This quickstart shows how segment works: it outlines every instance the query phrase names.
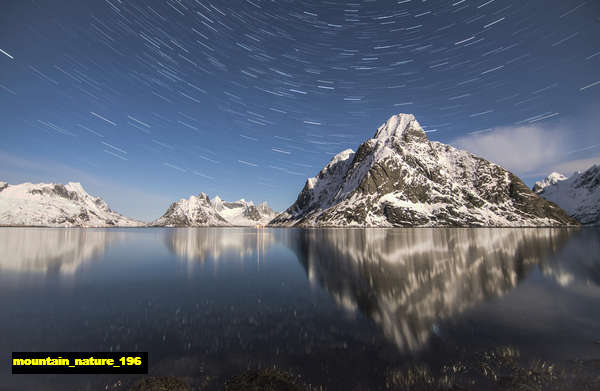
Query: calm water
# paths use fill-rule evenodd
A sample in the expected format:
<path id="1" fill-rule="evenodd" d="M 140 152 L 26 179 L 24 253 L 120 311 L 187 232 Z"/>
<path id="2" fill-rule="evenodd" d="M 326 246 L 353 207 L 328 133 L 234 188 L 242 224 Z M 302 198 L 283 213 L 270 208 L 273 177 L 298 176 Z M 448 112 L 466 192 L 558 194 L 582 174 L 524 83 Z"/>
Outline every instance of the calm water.
<path id="1" fill-rule="evenodd" d="M 386 371 L 422 362 L 433 368 L 468 353 L 503 345 L 517 346 L 525 357 L 539 357 L 553 361 L 600 358 L 600 279 L 600 231 L 592 229 L 363 229 L 309 230 L 281 229 L 56 229 L 0 228 L 0 350 L 8 359 L 11 351 L 149 351 L 151 374 L 184 376 L 196 386 L 211 377 L 214 389 L 221 389 L 220 380 L 249 368 L 274 364 L 302 375 L 303 381 L 335 389 L 381 389 Z M 0 373 L 0 390 L 124 390 L 137 376 L 85 376 L 11 375 L 8 363 Z"/>

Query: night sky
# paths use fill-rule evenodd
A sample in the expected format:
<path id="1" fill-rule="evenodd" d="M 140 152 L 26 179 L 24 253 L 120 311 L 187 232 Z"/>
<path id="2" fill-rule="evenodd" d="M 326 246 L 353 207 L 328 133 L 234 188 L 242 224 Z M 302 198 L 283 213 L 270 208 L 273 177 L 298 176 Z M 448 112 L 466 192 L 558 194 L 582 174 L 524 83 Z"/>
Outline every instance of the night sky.
<path id="1" fill-rule="evenodd" d="M 203 192 L 230 200 L 242 198 L 268 202 L 280 211 L 292 203 L 308 177 L 315 175 L 335 153 L 347 148 L 355 149 L 394 113 L 414 113 L 431 139 L 460 146 L 512 169 L 529 184 L 556 169 L 568 172 L 600 162 L 600 3 L 595 0 L 461 0 L 339 1 L 73 0 L 3 0 L 0 6 L 0 179 L 11 183 L 80 181 L 89 193 L 103 197 L 117 212 L 147 220 L 158 217 L 174 200 Z"/>

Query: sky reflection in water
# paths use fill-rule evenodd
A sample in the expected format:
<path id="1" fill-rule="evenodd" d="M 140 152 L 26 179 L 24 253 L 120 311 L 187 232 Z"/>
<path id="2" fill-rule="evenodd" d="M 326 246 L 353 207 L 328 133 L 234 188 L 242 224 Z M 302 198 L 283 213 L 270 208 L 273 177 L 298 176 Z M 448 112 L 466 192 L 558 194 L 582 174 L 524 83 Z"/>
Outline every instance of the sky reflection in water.
<path id="1" fill-rule="evenodd" d="M 526 354 L 552 359 L 587 358 L 598 354 L 594 341 L 600 339 L 600 231 L 552 229 L 194 229 L 123 229 L 103 230 L 8 228 L 0 230 L 0 316 L 3 326 L 0 348 L 4 351 L 137 350 L 150 351 L 151 373 L 185 375 L 199 380 L 203 375 L 226 376 L 253 365 L 277 364 L 301 373 L 313 384 L 361 383 L 377 388 L 383 370 L 416 361 L 439 363 L 452 359 L 458 350 L 477 350 L 500 344 L 516 345 Z M 110 384 L 112 377 L 1 377 L 2 383 L 23 389 L 56 389 L 61 386 Z"/>

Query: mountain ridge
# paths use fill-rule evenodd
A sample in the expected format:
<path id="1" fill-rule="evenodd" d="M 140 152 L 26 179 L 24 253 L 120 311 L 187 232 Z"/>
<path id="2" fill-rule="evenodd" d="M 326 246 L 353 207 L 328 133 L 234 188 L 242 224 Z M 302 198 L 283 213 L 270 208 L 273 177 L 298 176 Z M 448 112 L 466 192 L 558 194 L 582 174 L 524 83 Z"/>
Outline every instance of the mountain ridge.
<path id="1" fill-rule="evenodd" d="M 600 225 L 600 165 L 596 164 L 584 171 L 579 171 L 568 177 L 558 173 L 552 173 L 542 181 L 537 182 L 533 188 L 534 192 L 543 198 L 555 203 L 565 210 L 569 215 L 580 222 L 585 225 Z"/>
<path id="2" fill-rule="evenodd" d="M 191 196 L 187 199 L 183 198 L 171 204 L 168 210 L 161 217 L 148 224 L 152 226 L 185 227 L 256 226 L 266 225 L 276 214 L 268 205 L 266 202 L 256 205 L 251 201 L 247 201 L 243 198 L 234 202 L 223 201 L 218 195 L 211 200 L 207 194 L 202 192 L 197 196 Z"/>
<path id="3" fill-rule="evenodd" d="M 137 227 L 144 226 L 144 223 L 124 216 L 112 210 L 102 198 L 93 196 L 87 193 L 79 182 L 69 182 L 65 185 L 57 183 L 42 183 L 34 184 L 29 182 L 13 185 L 0 181 L 0 225 L 7 226 L 34 226 L 57 227 Z"/>

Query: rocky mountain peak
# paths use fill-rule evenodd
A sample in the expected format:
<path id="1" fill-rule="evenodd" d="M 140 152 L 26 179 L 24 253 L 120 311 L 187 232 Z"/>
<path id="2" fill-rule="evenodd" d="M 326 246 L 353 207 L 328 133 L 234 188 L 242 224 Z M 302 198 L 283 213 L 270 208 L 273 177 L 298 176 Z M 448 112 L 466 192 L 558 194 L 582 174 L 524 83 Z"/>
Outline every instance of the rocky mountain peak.
<path id="1" fill-rule="evenodd" d="M 370 227 L 411 226 L 539 226 L 578 225 L 575 221 L 557 206 L 542 199 L 525 186 L 515 175 L 486 160 L 444 144 L 429 141 L 424 131 L 413 115 L 399 114 L 392 117 L 377 129 L 374 137 L 362 143 L 355 154 L 349 150 L 341 152 L 314 178 L 310 178 L 292 206 L 272 220 L 271 225 L 330 226 L 366 226 Z"/>
<path id="2" fill-rule="evenodd" d="M 211 203 L 215 209 L 216 210 L 220 212 L 224 207 L 224 201 L 217 195 L 212 199 Z"/>
<path id="3" fill-rule="evenodd" d="M 207 203 L 210 203 L 210 199 L 208 195 L 206 193 L 202 192 L 198 195 L 198 199 Z"/>
<path id="4" fill-rule="evenodd" d="M 67 190 L 75 192 L 82 194 L 86 193 L 86 192 L 80 182 L 68 182 L 66 186 Z"/>
<path id="5" fill-rule="evenodd" d="M 405 142 L 426 142 L 428 139 L 424 131 L 418 122 L 412 114 L 402 114 L 403 113 L 392 116 L 387 121 L 387 122 L 380 126 L 374 136 L 374 140 L 381 141 L 387 144 L 390 139 L 399 139 Z"/>

